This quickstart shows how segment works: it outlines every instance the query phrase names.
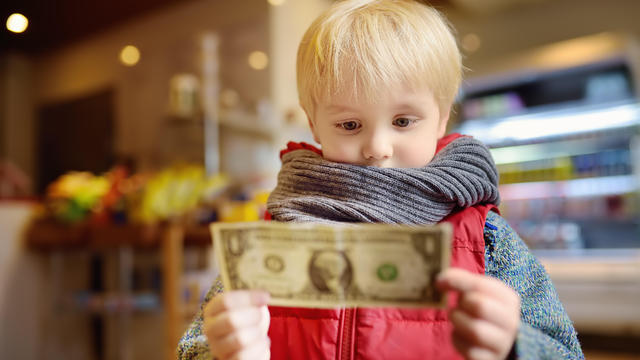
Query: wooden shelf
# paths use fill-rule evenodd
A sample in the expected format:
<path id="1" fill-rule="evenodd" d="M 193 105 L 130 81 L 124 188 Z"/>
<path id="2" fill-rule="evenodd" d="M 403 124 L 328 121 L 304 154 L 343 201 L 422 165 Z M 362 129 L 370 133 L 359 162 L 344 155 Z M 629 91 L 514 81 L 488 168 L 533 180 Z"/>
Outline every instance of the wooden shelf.
<path id="1" fill-rule="evenodd" d="M 195 226 L 186 226 L 178 221 L 151 225 L 94 226 L 86 224 L 68 225 L 50 220 L 34 220 L 27 229 L 25 236 L 26 245 L 30 250 L 48 253 L 55 251 L 71 251 L 81 249 L 96 249 L 113 248 L 126 246 L 135 248 L 152 249 L 160 252 L 162 260 L 163 283 L 162 288 L 162 310 L 164 314 L 165 332 L 163 343 L 165 359 L 175 359 L 175 351 L 182 333 L 184 318 L 184 306 L 181 299 L 181 284 L 183 272 L 184 246 L 211 246 L 211 236 L 207 225 Z"/>

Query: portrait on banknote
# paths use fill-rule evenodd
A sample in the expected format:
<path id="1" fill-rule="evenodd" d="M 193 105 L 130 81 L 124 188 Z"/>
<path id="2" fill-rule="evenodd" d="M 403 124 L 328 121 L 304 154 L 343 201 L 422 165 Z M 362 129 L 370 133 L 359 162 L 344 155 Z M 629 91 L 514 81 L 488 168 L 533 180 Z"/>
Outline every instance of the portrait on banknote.
<path id="1" fill-rule="evenodd" d="M 329 292 L 337 294 L 346 293 L 351 283 L 352 275 L 352 267 L 349 259 L 344 252 L 335 250 L 322 250 L 314 252 L 309 263 L 309 277 L 313 285 L 322 292 Z"/>

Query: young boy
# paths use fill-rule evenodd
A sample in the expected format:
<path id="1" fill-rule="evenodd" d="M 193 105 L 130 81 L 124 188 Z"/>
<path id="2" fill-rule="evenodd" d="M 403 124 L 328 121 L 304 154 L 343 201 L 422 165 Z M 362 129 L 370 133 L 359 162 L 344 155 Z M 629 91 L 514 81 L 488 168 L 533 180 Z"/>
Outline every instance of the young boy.
<path id="1" fill-rule="evenodd" d="M 180 359 L 270 359 L 428 359 L 583 358 L 576 334 L 543 267 L 498 213 L 497 173 L 488 149 L 472 138 L 455 135 L 444 136 L 451 106 L 461 80 L 461 56 L 447 23 L 435 9 L 411 0 L 347 0 L 335 4 L 309 27 L 299 46 L 297 64 L 299 98 L 315 139 L 322 147 L 291 143 L 281 154 L 283 165 L 267 208 L 275 221 L 366 222 L 429 224 L 445 221 L 453 224 L 452 268 L 439 276 L 437 287 L 454 293 L 449 312 L 431 309 L 370 308 L 314 309 L 267 307 L 269 294 L 256 291 L 223 293 L 219 282 L 213 287 L 201 312 L 180 343 Z"/>

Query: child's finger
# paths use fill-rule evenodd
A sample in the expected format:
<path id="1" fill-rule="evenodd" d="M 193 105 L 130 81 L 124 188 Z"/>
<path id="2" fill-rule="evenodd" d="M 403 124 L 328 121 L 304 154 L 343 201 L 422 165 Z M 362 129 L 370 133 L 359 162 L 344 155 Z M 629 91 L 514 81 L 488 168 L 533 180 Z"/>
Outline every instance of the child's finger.
<path id="1" fill-rule="evenodd" d="M 492 360 L 496 358 L 496 355 L 491 351 L 480 347 L 474 346 L 462 339 L 457 337 L 453 337 L 453 343 L 455 348 L 465 359 L 470 360 Z"/>
<path id="2" fill-rule="evenodd" d="M 487 286 L 481 286 L 481 279 L 485 277 L 479 274 L 475 274 L 463 269 L 455 268 L 449 268 L 438 275 L 436 282 L 439 287 L 444 290 L 450 290 L 462 292 L 479 291 Z"/>
<path id="3" fill-rule="evenodd" d="M 270 360 L 270 342 L 268 338 L 267 338 L 258 342 L 254 343 L 250 346 L 241 350 L 228 358 L 231 360 Z"/>
<path id="4" fill-rule="evenodd" d="M 255 327 L 260 328 L 259 325 L 263 317 L 263 311 L 259 307 L 254 307 L 231 311 L 224 312 L 215 316 L 205 319 L 205 334 L 210 339 L 214 339 L 225 336 L 235 331 L 249 327 Z"/>
<path id="5" fill-rule="evenodd" d="M 454 337 L 460 338 L 472 346 L 477 347 L 485 348 L 497 353 L 502 352 L 505 346 L 505 339 L 511 343 L 507 333 L 498 327 L 486 321 L 476 319 L 471 317 L 463 312 L 458 310 L 453 310 L 450 315 L 450 319 L 454 326 Z"/>
<path id="6" fill-rule="evenodd" d="M 473 291 L 481 292 L 489 295 L 501 301 L 510 305 L 514 302 L 514 292 L 507 285 L 496 279 L 486 276 L 472 273 L 463 269 L 449 268 L 439 275 L 436 282 L 436 286 L 442 291 L 457 291 L 463 293 Z"/>
<path id="7" fill-rule="evenodd" d="M 270 323 L 270 313 L 267 306 L 260 307 L 262 319 L 260 322 L 259 326 L 261 330 L 264 334 L 267 334 L 269 329 Z"/>
<path id="8" fill-rule="evenodd" d="M 221 357 L 227 357 L 232 354 L 239 351 L 244 348 L 250 347 L 254 343 L 256 343 L 264 339 L 267 335 L 258 327 L 251 327 L 239 330 L 221 338 L 211 341 L 210 346 L 213 352 Z"/>
<path id="9" fill-rule="evenodd" d="M 250 291 L 234 291 L 220 295 L 212 299 L 205 307 L 203 316 L 213 316 L 224 311 L 249 307 L 254 307 L 266 305 L 270 298 L 269 293 L 262 291 L 257 291 L 254 290 Z"/>
<path id="10" fill-rule="evenodd" d="M 492 297 L 479 292 L 470 292 L 465 294 L 459 299 L 458 308 L 473 317 L 490 322 L 510 332 L 516 330 L 519 324 L 519 316 L 517 316 L 517 309 L 507 307 Z"/>

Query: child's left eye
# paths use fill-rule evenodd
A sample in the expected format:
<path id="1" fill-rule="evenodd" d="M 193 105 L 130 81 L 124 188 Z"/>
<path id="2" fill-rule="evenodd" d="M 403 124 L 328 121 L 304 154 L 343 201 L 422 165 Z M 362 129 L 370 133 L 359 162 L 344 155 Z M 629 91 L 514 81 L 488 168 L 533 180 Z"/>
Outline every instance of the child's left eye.
<path id="1" fill-rule="evenodd" d="M 395 126 L 402 127 L 406 127 L 412 124 L 412 123 L 416 121 L 408 118 L 404 118 L 400 117 L 402 118 L 397 118 L 393 120 L 393 125 Z"/>
<path id="2" fill-rule="evenodd" d="M 358 129 L 359 127 L 360 129 L 360 124 L 356 121 L 344 121 L 346 122 L 339 123 L 337 126 L 345 130 L 349 131 L 353 131 Z"/>

